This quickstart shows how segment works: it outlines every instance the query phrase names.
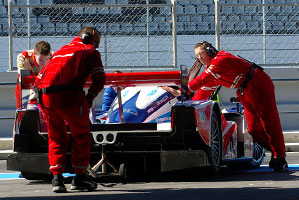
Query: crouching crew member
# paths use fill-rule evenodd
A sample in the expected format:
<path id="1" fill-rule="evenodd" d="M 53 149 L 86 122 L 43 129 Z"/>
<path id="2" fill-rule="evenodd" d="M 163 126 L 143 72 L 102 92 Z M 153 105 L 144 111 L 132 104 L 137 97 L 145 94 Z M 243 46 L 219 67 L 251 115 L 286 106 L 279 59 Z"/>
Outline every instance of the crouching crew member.
<path id="1" fill-rule="evenodd" d="M 49 43 L 45 41 L 40 41 L 35 44 L 34 49 L 30 50 L 26 50 L 17 55 L 18 76 L 18 79 L 15 91 L 16 101 L 16 107 L 17 109 L 22 107 L 21 96 L 21 87 L 19 83 L 20 82 L 20 78 L 21 70 L 30 70 L 32 74 L 32 75 L 36 76 L 47 63 L 48 63 L 54 52 L 52 50 L 51 52 L 51 47 Z M 29 93 L 28 104 L 37 104 L 37 93 L 35 89 L 30 89 Z"/>
<path id="2" fill-rule="evenodd" d="M 101 34 L 96 28 L 90 27 L 83 27 L 76 37 L 67 45 L 63 46 L 60 50 L 56 51 L 48 64 L 42 70 L 39 75 L 40 80 L 38 86 L 42 94 L 41 103 L 41 108 L 45 114 L 48 128 L 49 146 L 49 158 L 50 170 L 54 176 L 52 182 L 52 186 L 53 192 L 66 192 L 62 173 L 64 172 L 66 164 L 66 156 L 69 138 L 67 133 L 66 122 L 70 129 L 72 138 L 71 149 L 72 155 L 71 162 L 76 174 L 71 185 L 71 190 L 95 190 L 97 186 L 86 174 L 85 171 L 89 164 L 91 145 L 91 140 L 89 114 L 89 109 L 94 99 L 103 88 L 105 81 L 105 75 L 101 59 L 100 53 L 95 49 L 99 47 Z M 83 86 L 90 74 L 91 75 L 92 83 L 88 90 L 87 96 L 83 90 Z"/>
<path id="3" fill-rule="evenodd" d="M 239 101 L 244 105 L 244 112 L 248 127 L 248 131 L 252 136 L 254 140 L 266 149 L 272 152 L 272 156 L 269 165 L 270 168 L 274 168 L 276 172 L 288 171 L 288 165 L 285 159 L 286 156 L 284 139 L 279 116 L 276 104 L 274 88 L 273 82 L 268 75 L 264 72 L 262 68 L 255 64 L 227 52 L 221 51 L 219 52 L 209 43 L 205 41 L 196 45 L 194 49 L 196 57 L 200 60 L 200 62 L 207 66 L 203 73 L 198 77 L 188 83 L 190 90 L 194 91 L 198 90 L 192 99 L 195 100 L 204 100 L 208 98 L 218 85 L 221 85 L 230 88 L 237 89 L 237 94 Z"/>

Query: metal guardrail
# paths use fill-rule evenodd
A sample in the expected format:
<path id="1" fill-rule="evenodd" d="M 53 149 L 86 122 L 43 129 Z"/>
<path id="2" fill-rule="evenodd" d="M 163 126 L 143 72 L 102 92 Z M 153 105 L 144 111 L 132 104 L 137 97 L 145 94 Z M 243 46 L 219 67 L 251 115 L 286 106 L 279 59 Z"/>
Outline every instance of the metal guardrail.
<path id="1" fill-rule="evenodd" d="M 0 117 L 0 120 L 15 119 L 14 117 Z"/>
<path id="2" fill-rule="evenodd" d="M 3 86 L 15 86 L 16 84 L 16 82 L 0 82 L 0 87 Z M 0 120 L 13 120 L 16 118 L 12 117 L 4 116 L 0 116 Z"/>
<path id="3" fill-rule="evenodd" d="M 3 85 L 16 85 L 16 82 L 0 82 L 0 86 Z"/>

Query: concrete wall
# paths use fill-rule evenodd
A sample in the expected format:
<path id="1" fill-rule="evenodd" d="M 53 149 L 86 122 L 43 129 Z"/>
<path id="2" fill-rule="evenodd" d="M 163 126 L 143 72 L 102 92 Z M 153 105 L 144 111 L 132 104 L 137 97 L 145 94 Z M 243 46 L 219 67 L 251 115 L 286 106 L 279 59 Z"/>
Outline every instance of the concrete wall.
<path id="1" fill-rule="evenodd" d="M 264 70 L 270 75 L 270 76 L 273 81 L 275 86 L 276 100 L 279 113 L 283 130 L 299 130 L 299 122 L 298 124 L 299 118 L 299 68 L 268 68 Z M 230 97 L 236 96 L 235 90 L 230 89 L 226 88 L 222 88 L 220 92 L 220 100 L 226 105 L 234 105 L 229 102 Z M 267 99 L 261 99 L 261 101 L 267 101 Z"/>
<path id="2" fill-rule="evenodd" d="M 12 83 L 16 81 L 17 73 L 11 72 L 0 72 L 0 84 L 1 82 L 0 89 L 0 137 L 8 137 L 12 135 L 13 124 L 13 120 L 15 112 L 15 101 L 14 92 L 15 84 L 11 84 Z M 6 83 L 11 83 L 10 84 L 4 85 L 3 84 Z"/>

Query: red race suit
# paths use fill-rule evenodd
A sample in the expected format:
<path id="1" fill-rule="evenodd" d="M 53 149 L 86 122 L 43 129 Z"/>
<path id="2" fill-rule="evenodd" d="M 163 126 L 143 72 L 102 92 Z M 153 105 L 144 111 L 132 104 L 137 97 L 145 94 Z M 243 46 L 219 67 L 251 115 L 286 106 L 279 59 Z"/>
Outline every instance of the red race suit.
<path id="1" fill-rule="evenodd" d="M 248 132 L 252 135 L 253 139 L 266 149 L 272 152 L 275 157 L 285 157 L 285 146 L 283 134 L 279 116 L 276 104 L 274 86 L 272 81 L 268 75 L 261 69 L 254 69 L 254 73 L 251 79 L 243 90 L 244 91 L 238 89 L 244 82 L 248 73 L 252 70 L 252 65 L 243 59 L 235 56 L 227 52 L 221 51 L 212 60 L 210 66 L 208 66 L 201 75 L 188 83 L 190 90 L 194 91 L 198 90 L 192 99 L 195 100 L 206 100 L 219 84 L 225 87 L 237 89 L 237 95 L 244 108 L 244 112 L 248 127 Z"/>
<path id="2" fill-rule="evenodd" d="M 20 53 L 17 57 L 18 74 L 18 79 L 17 84 L 15 89 L 16 103 L 16 108 L 20 108 L 22 106 L 21 97 L 21 87 L 19 83 L 20 82 L 19 78 L 21 69 L 22 70 L 31 70 L 33 73 L 33 75 L 37 75 L 40 71 L 43 68 L 39 66 L 35 59 L 34 51 L 33 49 L 31 50 L 27 50 Z M 34 91 L 35 90 L 30 90 L 30 94 L 29 101 L 33 100 L 33 98 L 36 102 L 36 95 Z"/>
<path id="3" fill-rule="evenodd" d="M 67 124 L 71 132 L 72 141 L 71 145 L 72 157 L 72 164 L 76 174 L 80 174 L 84 173 L 89 164 L 91 145 L 91 140 L 89 114 L 89 106 L 93 100 L 103 88 L 105 81 L 105 75 L 100 54 L 93 46 L 84 44 L 79 37 L 75 37 L 68 45 L 63 46 L 60 50 L 56 51 L 48 64 L 41 71 L 38 77 L 40 80 L 38 84 L 39 89 L 43 90 L 41 107 L 47 121 L 49 142 L 49 159 L 50 169 L 53 175 L 63 173 L 66 163 L 66 156 L 69 138 L 66 125 Z M 83 86 L 90 74 L 92 82 L 86 96 L 83 90 Z"/>

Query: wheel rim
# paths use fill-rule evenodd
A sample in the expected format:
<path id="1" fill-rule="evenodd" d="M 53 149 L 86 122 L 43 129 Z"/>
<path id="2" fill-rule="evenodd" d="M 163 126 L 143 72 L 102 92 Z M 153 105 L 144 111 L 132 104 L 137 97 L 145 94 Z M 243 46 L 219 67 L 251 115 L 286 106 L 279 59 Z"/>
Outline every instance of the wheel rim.
<path id="1" fill-rule="evenodd" d="M 220 137 L 219 130 L 220 130 L 217 121 L 216 117 L 213 116 L 212 120 L 211 131 L 211 145 L 212 161 L 214 162 L 215 166 L 219 166 L 220 165 L 221 147 Z"/>
<path id="2" fill-rule="evenodd" d="M 261 162 L 264 156 L 264 148 L 257 143 L 255 141 L 253 144 L 253 162 L 257 163 Z"/>

